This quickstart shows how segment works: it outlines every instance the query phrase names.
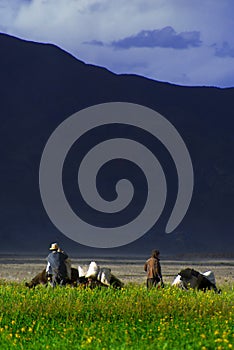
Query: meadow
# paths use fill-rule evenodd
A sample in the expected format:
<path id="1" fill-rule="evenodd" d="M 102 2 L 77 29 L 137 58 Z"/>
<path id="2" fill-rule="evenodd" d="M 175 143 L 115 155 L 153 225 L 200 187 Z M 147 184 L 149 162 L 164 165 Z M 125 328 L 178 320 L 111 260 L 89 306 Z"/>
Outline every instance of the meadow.
<path id="1" fill-rule="evenodd" d="M 26 289 L 23 283 L 1 280 L 0 289 L 0 349 L 7 349 L 103 349 L 135 349 L 171 349 L 212 350 L 233 349 L 233 312 L 234 290 L 231 285 L 223 286 L 222 294 L 216 294 L 212 291 L 204 293 L 191 290 L 187 292 L 172 287 L 168 285 L 164 288 L 147 291 L 144 285 L 128 282 L 122 290 L 115 290 L 111 288 L 87 289 L 64 287 L 55 288 L 39 286 L 34 289 Z"/>
<path id="2" fill-rule="evenodd" d="M 98 260 L 99 265 L 111 267 L 113 273 L 125 283 L 123 290 L 105 289 L 86 289 L 66 287 L 53 289 L 49 287 L 38 286 L 34 289 L 27 289 L 23 282 L 28 281 L 45 266 L 45 258 L 6 257 L 0 256 L 0 350 L 17 349 L 28 350 L 59 349 L 125 350 L 157 349 L 176 350 L 186 349 L 213 350 L 234 349 L 233 327 L 234 287 L 233 281 L 234 261 L 171 261 L 161 260 L 165 284 L 165 288 L 147 291 L 145 285 L 146 276 L 143 270 L 144 260 L 102 259 Z M 169 286 L 181 268 L 189 266 L 203 272 L 210 269 L 214 271 L 218 288 L 222 289 L 222 294 L 216 294 L 212 291 L 204 293 L 191 290 L 187 292 Z M 73 266 L 88 264 L 90 261 L 86 259 L 81 260 L 72 258 Z"/>

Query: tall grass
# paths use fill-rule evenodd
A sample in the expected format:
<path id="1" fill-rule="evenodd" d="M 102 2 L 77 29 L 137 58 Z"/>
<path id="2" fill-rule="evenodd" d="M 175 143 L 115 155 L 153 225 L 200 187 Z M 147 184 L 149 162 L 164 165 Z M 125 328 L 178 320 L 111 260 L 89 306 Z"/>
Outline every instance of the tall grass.
<path id="1" fill-rule="evenodd" d="M 144 286 L 128 284 L 123 290 L 105 289 L 97 289 L 89 290 L 67 287 L 53 289 L 39 286 L 33 290 L 27 289 L 21 284 L 2 282 L 0 286 L 0 349 L 93 349 L 145 349 L 172 349 L 211 350 L 234 349 L 233 344 L 233 309 L 234 291 L 232 287 L 224 288 L 222 294 L 196 292 L 191 290 L 187 292 L 170 287 L 148 291 Z"/>

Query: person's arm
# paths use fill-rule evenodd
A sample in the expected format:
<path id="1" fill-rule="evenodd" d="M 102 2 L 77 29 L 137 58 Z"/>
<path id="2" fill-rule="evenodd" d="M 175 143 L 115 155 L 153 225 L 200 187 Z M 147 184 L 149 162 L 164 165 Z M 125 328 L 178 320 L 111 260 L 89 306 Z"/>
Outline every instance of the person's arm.
<path id="1" fill-rule="evenodd" d="M 162 277 L 161 266 L 159 261 L 157 259 L 157 273 L 161 281 Z"/>
<path id="2" fill-rule="evenodd" d="M 144 265 L 144 271 L 147 272 L 147 261 Z"/>
<path id="3" fill-rule="evenodd" d="M 164 287 L 164 284 L 162 275 L 160 262 L 161 261 L 157 260 L 157 265 L 158 277 L 160 278 L 161 286 Z"/>

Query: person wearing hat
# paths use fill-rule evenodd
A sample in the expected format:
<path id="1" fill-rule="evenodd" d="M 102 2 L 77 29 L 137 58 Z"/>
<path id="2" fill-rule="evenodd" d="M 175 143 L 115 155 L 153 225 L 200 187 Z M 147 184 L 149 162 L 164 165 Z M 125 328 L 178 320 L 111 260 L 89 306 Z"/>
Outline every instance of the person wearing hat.
<path id="1" fill-rule="evenodd" d="M 160 261 L 159 257 L 160 253 L 158 250 L 153 250 L 150 258 L 145 262 L 144 267 L 144 271 L 147 272 L 147 279 L 146 286 L 147 284 L 147 289 L 151 289 L 151 288 L 156 286 L 160 281 L 161 283 L 162 288 L 164 285 L 163 281 L 162 276 Z"/>
<path id="2" fill-rule="evenodd" d="M 53 288 L 57 285 L 64 285 L 67 283 L 68 277 L 66 261 L 68 259 L 68 255 L 63 251 L 60 249 L 57 243 L 52 243 L 50 248 L 48 249 L 52 252 L 47 256 L 47 266 L 46 270 L 49 282 Z"/>

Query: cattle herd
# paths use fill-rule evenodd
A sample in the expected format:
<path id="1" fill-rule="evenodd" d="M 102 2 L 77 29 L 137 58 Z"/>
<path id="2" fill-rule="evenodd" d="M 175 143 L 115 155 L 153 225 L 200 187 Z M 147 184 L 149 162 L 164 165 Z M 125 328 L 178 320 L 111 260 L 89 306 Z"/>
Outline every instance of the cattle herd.
<path id="1" fill-rule="evenodd" d="M 80 286 L 86 288 L 107 287 L 105 288 L 112 287 L 117 289 L 121 289 L 124 285 L 116 276 L 112 274 L 110 269 L 101 269 L 97 266 L 95 262 L 91 262 L 89 270 L 85 274 L 80 266 L 77 268 L 71 267 L 71 277 L 66 283 L 75 287 Z M 190 268 L 187 268 L 180 271 L 177 277 L 176 277 L 171 285 L 180 288 L 184 290 L 189 290 L 190 288 L 204 291 L 209 290 L 213 290 L 218 293 L 220 293 L 216 286 L 215 277 L 213 272 L 209 271 L 202 273 Z M 44 285 L 48 285 L 48 279 L 46 269 L 44 269 L 34 277 L 30 282 L 26 282 L 25 285 L 29 288 L 33 288 L 40 284 Z M 92 273 L 89 272 L 91 267 Z M 94 269 L 97 267 L 97 270 Z"/>

